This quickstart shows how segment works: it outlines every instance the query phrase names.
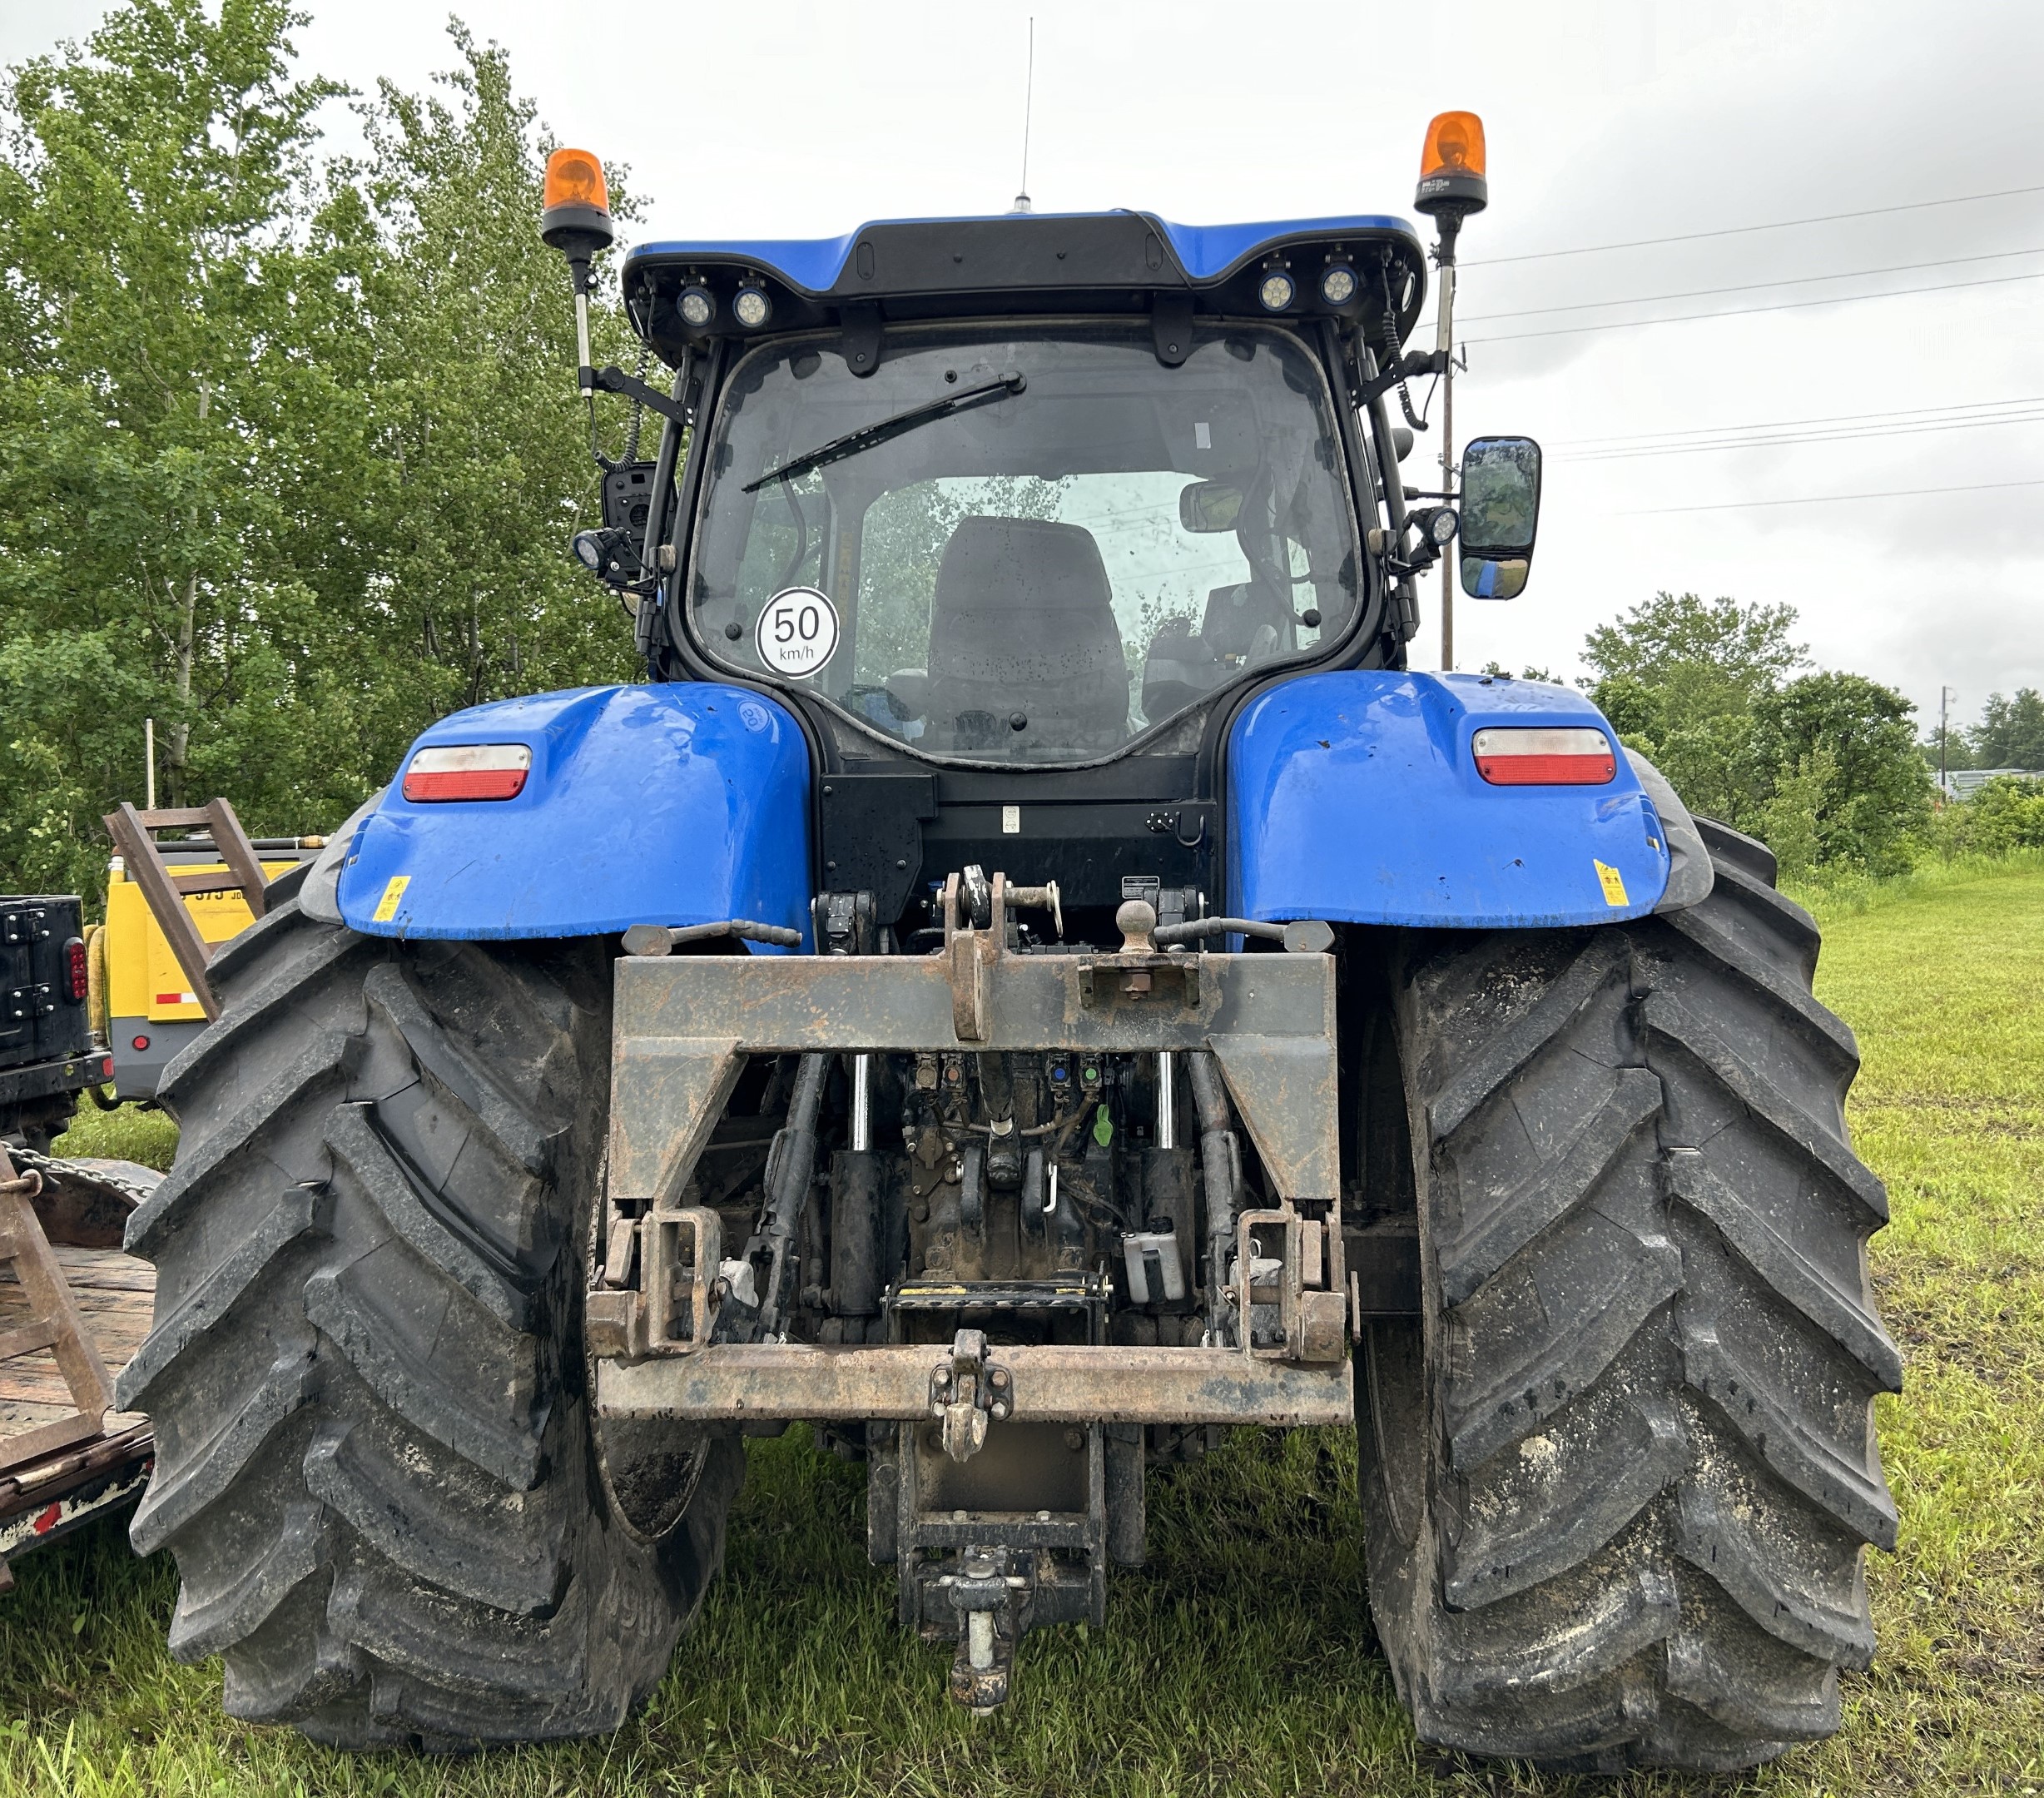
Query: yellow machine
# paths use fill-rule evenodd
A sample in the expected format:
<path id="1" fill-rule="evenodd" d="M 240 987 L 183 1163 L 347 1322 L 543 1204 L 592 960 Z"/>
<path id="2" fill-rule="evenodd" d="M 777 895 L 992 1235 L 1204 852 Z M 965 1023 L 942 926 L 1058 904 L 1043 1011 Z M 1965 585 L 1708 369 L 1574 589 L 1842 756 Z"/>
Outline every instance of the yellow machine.
<path id="1" fill-rule="evenodd" d="M 125 857 L 116 855 L 110 862 L 106 921 L 90 939 L 94 978 L 93 1018 L 113 1055 L 115 1096 L 121 1100 L 152 1100 L 163 1068 L 206 1025 L 206 1013 L 138 882 L 131 877 Z M 210 948 L 234 937 L 254 920 L 248 901 L 240 890 L 182 894 L 181 901 L 201 938 Z M 228 866 L 210 839 L 198 838 L 157 844 L 157 852 L 173 876 L 226 875 Z M 324 838 L 257 839 L 254 844 L 265 877 L 272 879 L 315 856 Z"/>

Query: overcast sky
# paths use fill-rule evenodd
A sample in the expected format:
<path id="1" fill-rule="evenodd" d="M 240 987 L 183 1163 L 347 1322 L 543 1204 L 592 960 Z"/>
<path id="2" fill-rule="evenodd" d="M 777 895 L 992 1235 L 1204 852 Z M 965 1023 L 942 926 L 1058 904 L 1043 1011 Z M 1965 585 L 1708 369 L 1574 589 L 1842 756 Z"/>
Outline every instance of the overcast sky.
<path id="1" fill-rule="evenodd" d="M 1548 479 L 1532 583 L 1516 603 L 1458 606 L 1456 663 L 1576 669 L 1584 632 L 1660 588 L 1794 604 L 1814 661 L 1897 684 L 1934 721 L 1941 683 L 1970 720 L 1989 691 L 2044 684 L 2044 135 L 2037 127 L 2044 11 L 2034 0 L 1550 0 L 1435 7 L 1032 0 L 1019 4 L 610 7 L 469 0 L 460 16 L 509 50 L 515 77 L 558 137 L 628 166 L 652 236 L 836 235 L 868 218 L 1005 210 L 1020 177 L 1029 18 L 1037 42 L 1028 184 L 1039 211 L 1140 206 L 1190 223 L 1379 211 L 1408 214 L 1425 122 L 1449 107 L 1478 111 L 1488 130 L 1491 208 L 1465 229 L 1461 305 L 1471 369 L 1456 387 L 1456 433 L 1526 432 L 1548 449 Z M 306 67 L 368 90 L 380 76 L 418 88 L 451 60 L 442 14 L 413 0 L 310 0 L 299 46 Z M 0 5 L 0 59 L 11 63 L 89 31 L 102 7 L 74 0 Z M 1644 438 L 1847 418 L 1829 440 L 1643 455 Z M 1496 260 L 2024 189 L 2037 191 L 1619 251 Z M 1431 589 L 1415 662 L 1434 664 L 1439 612 Z M 1628 328 L 1624 320 L 1755 306 L 1735 316 Z M 330 115 L 337 144 L 355 141 L 347 114 Z M 1987 406 L 2019 420 L 1981 425 Z"/>

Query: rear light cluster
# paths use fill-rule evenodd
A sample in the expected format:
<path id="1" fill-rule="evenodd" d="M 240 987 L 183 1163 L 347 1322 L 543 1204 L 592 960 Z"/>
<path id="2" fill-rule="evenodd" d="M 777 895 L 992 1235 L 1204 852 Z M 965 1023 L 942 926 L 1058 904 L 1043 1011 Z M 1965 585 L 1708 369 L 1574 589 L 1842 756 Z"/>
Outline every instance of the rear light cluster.
<path id="1" fill-rule="evenodd" d="M 87 946 L 82 938 L 72 937 L 65 944 L 67 981 L 68 997 L 73 1003 L 82 1003 L 87 999 L 89 990 L 89 966 Z"/>
<path id="2" fill-rule="evenodd" d="M 1471 744 L 1479 772 L 1486 782 L 1501 785 L 1607 784 L 1615 777 L 1615 753 L 1604 731 L 1592 728 L 1499 728 L 1477 730 Z"/>
<path id="3" fill-rule="evenodd" d="M 521 743 L 432 747 L 419 750 L 404 775 L 401 791 L 404 800 L 414 802 L 510 799 L 518 796 L 525 784 L 533 757 L 529 748 Z"/>

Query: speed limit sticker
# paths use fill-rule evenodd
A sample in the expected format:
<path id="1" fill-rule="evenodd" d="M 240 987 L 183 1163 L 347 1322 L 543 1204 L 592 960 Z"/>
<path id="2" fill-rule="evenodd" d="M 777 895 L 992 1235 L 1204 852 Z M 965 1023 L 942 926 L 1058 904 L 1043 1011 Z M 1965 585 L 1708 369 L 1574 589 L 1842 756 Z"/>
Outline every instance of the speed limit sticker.
<path id="1" fill-rule="evenodd" d="M 837 647 L 840 622 L 833 603 L 822 592 L 810 587 L 794 587 L 774 595 L 761 612 L 756 630 L 757 650 L 762 664 L 783 675 L 799 677 L 814 673 L 828 662 Z"/>

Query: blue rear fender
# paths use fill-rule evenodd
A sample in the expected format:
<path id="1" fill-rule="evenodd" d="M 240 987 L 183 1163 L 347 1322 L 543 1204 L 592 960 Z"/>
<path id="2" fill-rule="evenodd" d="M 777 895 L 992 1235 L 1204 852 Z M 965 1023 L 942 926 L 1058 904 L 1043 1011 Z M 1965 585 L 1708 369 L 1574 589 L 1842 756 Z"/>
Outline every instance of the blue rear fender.
<path id="1" fill-rule="evenodd" d="M 343 920 L 358 932 L 412 938 L 489 939 L 545 938 L 616 933 L 637 922 L 681 926 L 742 917 L 809 932 L 811 895 L 808 745 L 796 720 L 770 698 L 722 684 L 677 683 L 584 688 L 509 700 L 451 714 L 421 734 L 405 759 L 431 746 L 517 743 L 533 752 L 524 787 L 511 800 L 415 802 L 404 798 L 402 772 L 358 830 L 340 873 L 338 902 Z"/>
<path id="2" fill-rule="evenodd" d="M 1268 921 L 1308 917 L 1369 924 L 1501 928 L 1591 925 L 1636 917 L 1654 911 L 1667 886 L 1670 857 L 1662 823 L 1608 723 L 1584 695 L 1558 685 L 1468 675 L 1361 671 L 1302 676 L 1258 696 L 1237 718 L 1228 738 L 1228 870 L 1236 914 Z M 1605 785 L 1491 786 L 1478 771 L 1471 740 L 1484 728 L 1590 727 L 1603 729 L 1615 752 L 1615 777 Z"/>

